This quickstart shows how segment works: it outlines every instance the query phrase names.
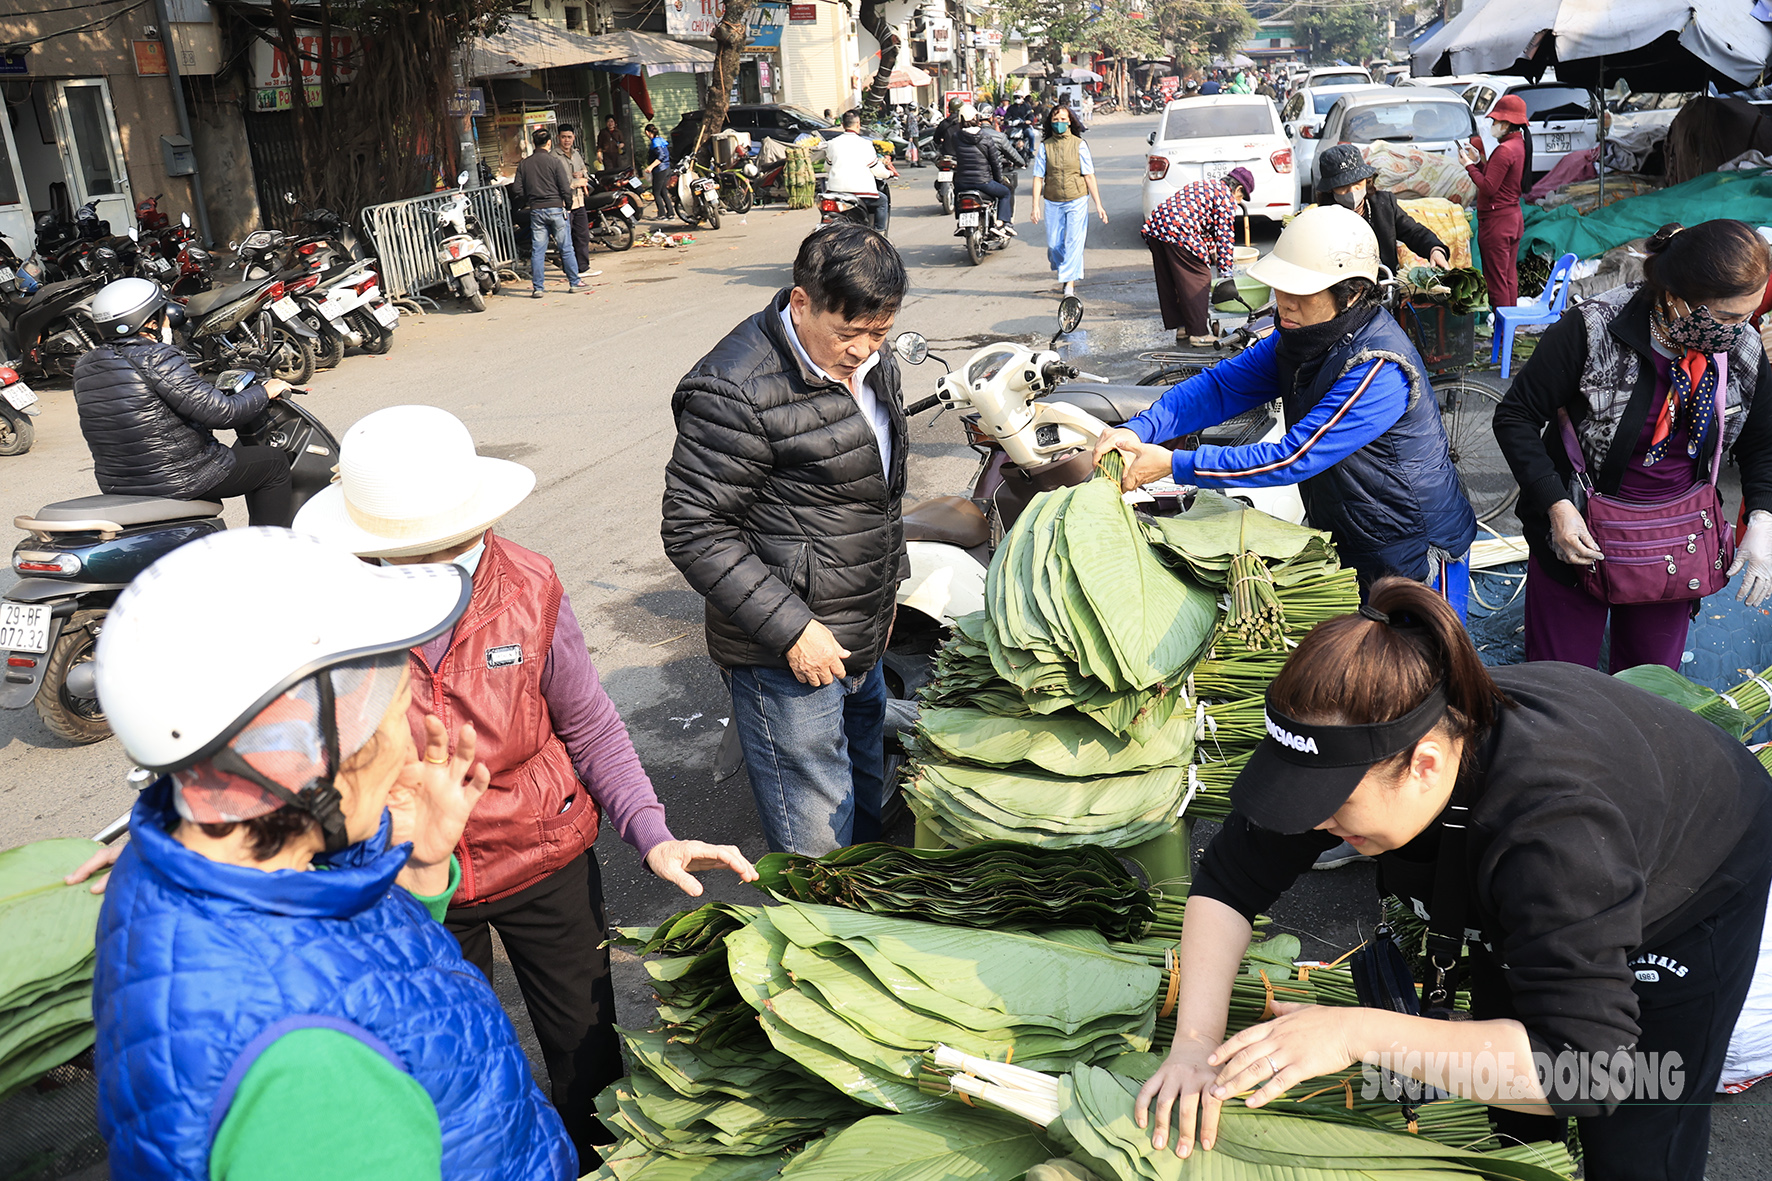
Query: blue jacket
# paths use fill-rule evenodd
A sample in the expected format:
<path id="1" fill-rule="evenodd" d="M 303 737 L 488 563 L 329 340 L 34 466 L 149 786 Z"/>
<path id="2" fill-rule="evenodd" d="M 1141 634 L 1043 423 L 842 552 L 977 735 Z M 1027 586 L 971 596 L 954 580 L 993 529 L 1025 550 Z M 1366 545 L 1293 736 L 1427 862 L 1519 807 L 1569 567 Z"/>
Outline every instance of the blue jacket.
<path id="1" fill-rule="evenodd" d="M 163 779 L 140 797 L 131 818 L 132 839 L 111 876 L 99 922 L 93 1004 L 96 1023 L 99 1119 L 114 1177 L 207 1180 L 211 1144 L 245 1071 L 276 1038 L 297 1028 L 322 1027 L 350 1034 L 419 1081 L 439 1113 L 445 1181 L 566 1180 L 577 1176 L 575 1152 L 557 1114 L 539 1092 L 512 1026 L 486 979 L 463 959 L 457 941 L 395 880 L 411 846 L 389 847 L 387 819 L 376 837 L 330 856 L 326 869 L 267 872 L 213 862 L 173 841 L 170 781 Z"/>
<path id="2" fill-rule="evenodd" d="M 1438 410 L 1417 351 L 1395 319 L 1381 312 L 1331 346 L 1315 376 L 1290 392 L 1282 390 L 1277 333 L 1168 390 L 1154 406 L 1125 424 L 1145 442 L 1162 442 L 1212 426 L 1281 396 L 1288 433 L 1279 441 L 1231 448 L 1211 446 L 1175 453 L 1173 471 L 1177 483 L 1219 488 L 1298 484 L 1312 526 L 1330 531 L 1344 563 L 1358 569 L 1364 583 L 1390 572 L 1421 580 L 1429 576 L 1429 547 L 1459 558 L 1475 539 L 1476 519 L 1458 484 Z"/>

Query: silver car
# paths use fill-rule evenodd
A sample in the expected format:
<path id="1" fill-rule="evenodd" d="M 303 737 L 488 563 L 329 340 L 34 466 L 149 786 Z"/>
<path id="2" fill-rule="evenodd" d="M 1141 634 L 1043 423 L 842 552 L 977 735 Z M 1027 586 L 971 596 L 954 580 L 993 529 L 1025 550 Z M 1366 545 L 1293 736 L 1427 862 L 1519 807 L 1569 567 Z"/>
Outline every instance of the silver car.
<path id="1" fill-rule="evenodd" d="M 1368 81 L 1351 84 L 1340 82 L 1315 86 L 1306 85 L 1291 95 L 1279 110 L 1283 130 L 1291 144 L 1302 204 L 1311 201 L 1310 186 L 1318 140 L 1325 118 L 1337 100 L 1346 95 L 1358 93 L 1393 94 L 1392 88 L 1374 85 Z"/>
<path id="2" fill-rule="evenodd" d="M 1378 141 L 1400 144 L 1456 159 L 1459 145 L 1477 134 L 1477 125 L 1469 106 L 1456 95 L 1433 88 L 1385 88 L 1376 93 L 1356 93 L 1337 99 L 1324 122 L 1319 142 L 1324 146 L 1350 142 L 1364 148 Z M 1314 189 L 1316 172 L 1314 160 L 1310 180 Z"/>

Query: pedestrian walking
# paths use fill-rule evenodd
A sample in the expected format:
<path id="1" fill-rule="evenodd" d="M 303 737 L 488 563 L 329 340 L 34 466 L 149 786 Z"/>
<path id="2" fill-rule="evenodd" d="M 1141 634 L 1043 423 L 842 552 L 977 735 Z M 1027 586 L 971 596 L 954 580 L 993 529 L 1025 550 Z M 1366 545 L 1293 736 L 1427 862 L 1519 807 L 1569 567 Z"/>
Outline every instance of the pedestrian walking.
<path id="1" fill-rule="evenodd" d="M 571 124 L 561 124 L 558 129 L 555 151 L 567 164 L 572 180 L 572 193 L 569 211 L 569 222 L 572 242 L 579 272 L 582 276 L 589 268 L 590 231 L 586 198 L 589 186 L 589 170 L 582 155 L 576 148 L 576 130 Z"/>
<path id="2" fill-rule="evenodd" d="M 428 406 L 395 406 L 372 413 L 351 427 L 340 443 L 340 479 L 303 507 L 295 527 L 341 550 L 391 566 L 455 565 L 472 584 L 471 599 L 454 625 L 411 649 L 408 661 L 413 700 L 408 717 L 415 738 L 423 738 L 430 713 L 443 720 L 450 737 L 471 732 L 493 788 L 476 806 L 456 846 L 458 868 L 444 921 L 468 960 L 490 981 L 493 967 L 492 931 L 496 929 L 512 964 L 547 1067 L 552 1098 L 578 1153 L 578 1176 L 600 1167 L 597 1147 L 614 1139 L 595 1116 L 594 1098 L 623 1073 L 611 978 L 601 872 L 592 846 L 605 819 L 639 853 L 649 871 L 694 896 L 702 891 L 690 873 L 724 866 L 750 881 L 756 872 L 736 848 L 676 839 L 615 707 L 601 685 L 570 600 L 551 562 L 496 533 L 495 525 L 534 489 L 535 475 L 520 464 L 478 455 L 466 426 L 448 412 Z"/>
<path id="3" fill-rule="evenodd" d="M 1772 869 L 1772 779 L 1742 742 L 1677 703 L 1588 669 L 1548 661 L 1487 669 L 1455 613 L 1424 586 L 1386 578 L 1361 611 L 1318 624 L 1299 644 L 1265 694 L 1266 735 L 1230 790 L 1233 810 L 1207 849 L 1191 886 L 1178 954 L 1177 1033 L 1165 1062 L 1139 1091 L 1134 1116 L 1162 1150 L 1178 1114 L 1177 1154 L 1211 1150 L 1231 1095 L 1263 1108 L 1303 1082 L 1355 1067 L 1431 1083 L 1489 1107 L 1498 1134 L 1508 1143 L 1564 1139 L 1574 1118 L 1585 1175 L 1610 1181 L 1696 1181 L 1706 1175 L 1712 1100 L 1758 960 Z M 1377 882 L 1427 924 L 1426 940 L 1404 951 L 1384 927 L 1359 955 L 1360 1007 L 1276 1003 L 1274 1015 L 1225 1040 L 1226 1002 L 1253 924 L 1336 839 L 1351 839 L 1379 860 Z M 1209 1161 L 1192 1161 L 1182 1173 L 1216 1175 Z M 1453 1011 L 1456 994 L 1468 990 L 1469 1013 Z"/>
<path id="4" fill-rule="evenodd" d="M 1772 264 L 1765 242 L 1744 222 L 1718 219 L 1685 229 L 1670 224 L 1651 237 L 1642 281 L 1580 302 L 1547 329 L 1494 414 L 1494 434 L 1522 491 L 1516 512 L 1530 552 L 1525 593 L 1525 659 L 1563 661 L 1595 668 L 1609 621 L 1611 672 L 1648 663 L 1680 668 L 1697 593 L 1682 580 L 1648 601 L 1610 602 L 1586 584 L 1588 574 L 1630 570 L 1630 554 L 1602 552 L 1585 521 L 1571 453 L 1578 453 L 1594 492 L 1617 501 L 1649 505 L 1676 501 L 1709 481 L 1721 450 L 1731 449 L 1740 468 L 1748 525 L 1728 573 L 1746 572 L 1736 596 L 1758 606 L 1772 589 L 1772 377 L 1759 336 L 1746 325 L 1760 301 Z"/>
<path id="5" fill-rule="evenodd" d="M 1460 144 L 1459 157 L 1477 188 L 1478 244 L 1491 307 L 1515 306 L 1518 301 L 1517 252 L 1524 230 L 1521 196 L 1529 149 L 1524 136 L 1528 115 L 1523 99 L 1511 93 L 1497 102 L 1491 110 L 1491 130 L 1499 144 L 1486 161 L 1475 144 Z"/>
<path id="6" fill-rule="evenodd" d="M 1053 107 L 1046 119 L 1043 139 L 1035 148 L 1033 166 L 1032 221 L 1046 221 L 1049 266 L 1057 275 L 1065 295 L 1074 294 L 1074 283 L 1084 276 L 1083 254 L 1086 240 L 1088 207 L 1091 200 L 1104 225 L 1109 219 L 1099 193 L 1089 148 L 1073 124 L 1070 107 L 1061 104 Z"/>
<path id="7" fill-rule="evenodd" d="M 675 216 L 675 203 L 671 188 L 671 146 L 669 140 L 660 134 L 656 125 L 649 123 L 646 127 L 648 138 L 648 162 L 647 167 L 655 203 L 655 217 L 661 219 Z"/>
<path id="8" fill-rule="evenodd" d="M 887 786 L 883 774 L 886 691 L 881 662 L 896 610 L 896 588 L 908 572 L 902 515 L 908 445 L 897 361 L 884 345 L 908 285 L 902 260 L 885 236 L 851 222 L 835 222 L 805 238 L 794 263 L 794 284 L 731 332 L 680 381 L 672 401 L 678 436 L 666 473 L 662 534 L 666 554 L 705 601 L 707 647 L 733 694 L 733 717 L 769 849 L 817 856 L 853 842 L 877 839 Z"/>
<path id="9" fill-rule="evenodd" d="M 1222 272 L 1231 269 L 1235 244 L 1234 229 L 1239 203 L 1247 200 L 1254 184 L 1252 172 L 1240 166 L 1223 178 L 1188 182 L 1155 207 L 1139 231 L 1152 255 L 1159 305 L 1165 328 L 1175 331 L 1176 344 L 1211 345 L 1217 340 L 1210 332 L 1208 313 L 1214 268 Z"/>
<path id="10" fill-rule="evenodd" d="M 605 117 L 603 130 L 598 135 L 599 168 L 604 171 L 613 172 L 625 170 L 628 166 L 626 159 L 626 142 L 619 129 L 617 118 L 613 115 Z"/>
<path id="11" fill-rule="evenodd" d="M 557 153 L 548 150 L 552 135 L 546 128 L 538 128 L 532 135 L 532 153 L 517 167 L 511 188 L 511 200 L 528 205 L 530 225 L 532 292 L 533 298 L 541 298 L 544 291 L 544 265 L 550 240 L 559 248 L 562 267 L 568 277 L 568 292 L 581 291 L 585 286 L 580 279 L 576 253 L 570 241 L 567 213 L 574 191 L 570 169 Z"/>

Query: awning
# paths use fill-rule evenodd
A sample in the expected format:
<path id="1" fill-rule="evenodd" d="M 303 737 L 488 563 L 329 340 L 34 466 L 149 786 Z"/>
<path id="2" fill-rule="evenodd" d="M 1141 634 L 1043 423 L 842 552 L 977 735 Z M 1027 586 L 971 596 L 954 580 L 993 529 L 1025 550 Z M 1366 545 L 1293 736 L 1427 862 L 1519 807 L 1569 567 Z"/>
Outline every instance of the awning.
<path id="1" fill-rule="evenodd" d="M 588 64 L 599 51 L 594 38 L 587 35 L 567 32 L 555 26 L 524 19 L 513 19 L 508 29 L 495 35 L 478 38 L 473 42 L 469 62 L 469 76 L 475 78 L 486 78 Z"/>
<path id="2" fill-rule="evenodd" d="M 889 88 L 897 89 L 917 87 L 930 85 L 934 80 L 931 75 L 913 65 L 901 65 L 893 69 L 889 77 Z"/>
<path id="3" fill-rule="evenodd" d="M 713 51 L 665 36 L 633 30 L 619 30 L 583 39 L 595 46 L 593 55 L 587 62 L 592 68 L 622 74 L 643 74 L 648 77 L 670 72 L 704 73 L 713 72 L 716 55 Z"/>

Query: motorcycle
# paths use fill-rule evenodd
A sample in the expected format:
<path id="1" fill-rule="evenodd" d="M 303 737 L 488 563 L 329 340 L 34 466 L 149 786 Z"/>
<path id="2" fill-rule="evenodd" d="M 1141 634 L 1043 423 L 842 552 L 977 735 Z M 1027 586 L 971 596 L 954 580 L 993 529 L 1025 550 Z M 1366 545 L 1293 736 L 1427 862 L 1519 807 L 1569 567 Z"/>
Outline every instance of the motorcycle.
<path id="1" fill-rule="evenodd" d="M 640 212 L 639 194 L 645 187 L 644 181 L 630 171 L 616 178 L 611 187 L 604 188 L 595 176 L 585 198 L 585 206 L 591 239 L 616 252 L 628 250 L 634 243 L 634 226 Z"/>
<path id="2" fill-rule="evenodd" d="M 93 658 L 104 621 L 119 594 L 135 576 L 168 551 L 225 528 L 220 502 L 98 494 L 50 504 L 15 522 L 28 536 L 16 544 L 11 562 L 20 579 L 0 599 L 0 650 L 6 653 L 5 673 L 0 679 L 0 709 L 16 710 L 32 704 L 49 731 L 70 742 L 89 745 L 110 734 L 96 691 Z M 270 400 L 264 411 L 236 432 L 240 443 L 278 448 L 289 458 L 296 508 L 331 482 L 339 444 L 325 425 L 288 395 Z M 217 386 L 235 393 L 259 379 L 255 372 L 231 369 L 216 378 Z"/>
<path id="3" fill-rule="evenodd" d="M 997 199 L 981 192 L 968 190 L 957 194 L 955 198 L 955 236 L 964 238 L 967 255 L 973 265 L 981 264 L 987 253 L 1004 249 L 1010 241 L 1010 236 L 998 221 Z"/>
<path id="4" fill-rule="evenodd" d="M 721 204 L 718 181 L 712 177 L 701 175 L 694 170 L 693 158 L 686 156 L 673 166 L 672 183 L 680 218 L 693 227 L 705 219 L 712 230 L 719 230 L 721 223 Z"/>
<path id="5" fill-rule="evenodd" d="M 184 324 L 175 323 L 182 348 L 199 371 L 227 370 L 242 367 L 267 370 L 271 375 L 295 385 L 307 382 L 314 372 L 316 334 L 303 319 L 300 306 L 288 293 L 289 283 L 277 278 L 252 279 L 193 295 L 183 304 Z"/>
<path id="6" fill-rule="evenodd" d="M 26 369 L 32 376 L 69 377 L 79 356 L 99 344 L 99 335 L 90 318 L 90 299 L 109 281 L 102 272 L 41 284 L 26 269 L 0 265 L 0 355 L 13 358 L 13 367 Z"/>
<path id="7" fill-rule="evenodd" d="M 466 301 L 474 312 L 485 311 L 485 295 L 497 293 L 499 286 L 496 266 L 486 240 L 487 236 L 464 190 L 471 174 L 465 170 L 458 175 L 458 188 L 450 202 L 437 211 L 435 223 L 436 256 L 444 271 L 446 283 L 457 297 Z"/>
<path id="8" fill-rule="evenodd" d="M 0 364 L 0 456 L 12 456 L 27 453 L 34 442 L 34 425 L 32 420 L 41 410 L 37 408 L 38 396 L 20 377 L 16 370 Z"/>
<path id="9" fill-rule="evenodd" d="M 829 189 L 820 192 L 818 200 L 821 225 L 846 219 L 870 228 L 876 226 L 875 209 L 865 195 Z M 890 232 L 891 198 L 889 181 L 897 178 L 898 174 L 889 161 L 883 158 L 877 161 L 874 169 L 878 184 L 877 200 L 883 205 L 883 233 Z"/>
<path id="10" fill-rule="evenodd" d="M 943 213 L 951 216 L 954 212 L 954 187 L 953 183 L 956 161 L 952 155 L 944 154 L 938 157 L 935 190 Z"/>

